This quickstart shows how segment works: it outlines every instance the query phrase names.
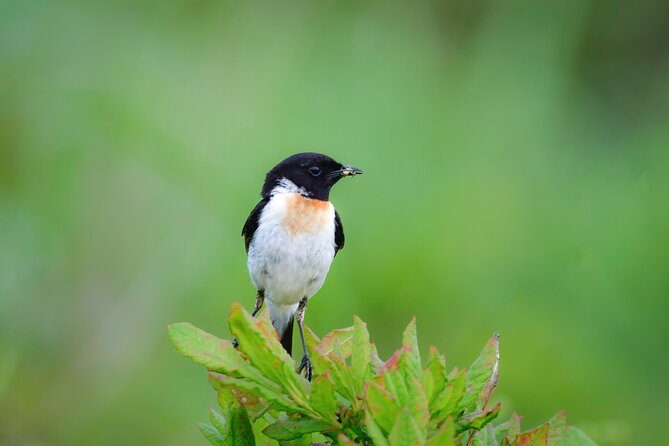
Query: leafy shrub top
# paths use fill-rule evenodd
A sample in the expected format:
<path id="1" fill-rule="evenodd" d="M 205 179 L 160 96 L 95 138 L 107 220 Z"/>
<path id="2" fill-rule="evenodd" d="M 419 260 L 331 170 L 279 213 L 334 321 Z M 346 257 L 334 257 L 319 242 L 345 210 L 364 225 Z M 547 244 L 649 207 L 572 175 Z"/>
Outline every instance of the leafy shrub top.
<path id="1" fill-rule="evenodd" d="M 519 417 L 514 413 L 508 421 L 492 426 L 501 409 L 500 403 L 487 407 L 498 381 L 499 359 L 499 339 L 497 335 L 489 339 L 478 357 L 468 369 L 446 369 L 444 356 L 432 346 L 424 369 L 417 341 L 415 318 L 403 332 L 401 347 L 386 362 L 380 359 L 364 322 L 355 316 L 353 326 L 334 330 L 320 339 L 308 328 L 305 333 L 308 351 L 314 367 L 314 381 L 309 382 L 295 372 L 296 364 L 281 346 L 265 310 L 256 320 L 238 304 L 234 304 L 228 320 L 230 330 L 239 341 L 239 349 L 235 349 L 230 341 L 220 339 L 187 323 L 176 323 L 168 327 L 169 335 L 178 352 L 209 369 L 209 380 L 217 392 L 222 414 L 210 410 L 211 425 L 201 424 L 201 431 L 211 443 L 218 446 L 283 445 L 306 445 L 327 443 L 343 445 L 408 446 L 593 446 L 593 442 L 580 430 L 566 425 L 565 412 L 560 412 L 543 425 L 521 432 Z"/>

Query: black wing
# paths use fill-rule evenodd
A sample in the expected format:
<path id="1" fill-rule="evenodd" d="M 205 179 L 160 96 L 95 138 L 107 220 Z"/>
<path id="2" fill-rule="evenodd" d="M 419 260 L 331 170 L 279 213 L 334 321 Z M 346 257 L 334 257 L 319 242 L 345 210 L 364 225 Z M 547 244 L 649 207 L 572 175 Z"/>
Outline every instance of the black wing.
<path id="1" fill-rule="evenodd" d="M 252 211 L 245 223 L 242 230 L 242 234 L 245 239 L 245 247 L 247 254 L 252 239 L 258 227 L 260 216 L 264 208 L 268 202 L 270 198 L 265 198 L 258 203 Z"/>
<path id="2" fill-rule="evenodd" d="M 335 257 L 339 250 L 343 249 L 345 243 L 345 239 L 344 232 L 341 220 L 339 215 L 335 210 Z"/>

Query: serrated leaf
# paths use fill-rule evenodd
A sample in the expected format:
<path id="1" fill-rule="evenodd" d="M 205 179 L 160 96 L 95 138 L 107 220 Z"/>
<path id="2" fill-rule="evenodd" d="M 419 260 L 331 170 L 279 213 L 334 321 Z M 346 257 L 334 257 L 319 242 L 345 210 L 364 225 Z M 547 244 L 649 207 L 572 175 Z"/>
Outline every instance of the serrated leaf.
<path id="1" fill-rule="evenodd" d="M 545 424 L 526 432 L 520 434 L 511 445 L 515 446 L 547 446 L 548 442 L 548 432 L 550 425 L 549 423 L 545 423 Z"/>
<path id="2" fill-rule="evenodd" d="M 306 434 L 299 438 L 294 440 L 278 441 L 278 446 L 312 446 L 313 442 L 313 434 Z M 274 442 L 267 446 L 275 446 Z M 264 436 L 265 439 L 269 437 Z"/>
<path id="3" fill-rule="evenodd" d="M 345 363 L 343 359 L 331 353 L 327 358 L 328 368 L 330 372 L 337 391 L 339 393 L 350 401 L 355 404 L 358 393 L 358 388 L 352 368 Z"/>
<path id="4" fill-rule="evenodd" d="M 453 415 L 460 401 L 464 394 L 466 385 L 466 370 L 462 370 L 456 375 L 450 381 L 438 396 L 434 404 L 432 415 L 433 419 L 441 420 L 451 415 Z"/>
<path id="5" fill-rule="evenodd" d="M 269 415 L 260 418 L 252 423 L 253 429 L 255 436 L 256 446 L 276 446 L 276 442 L 274 440 L 270 439 L 262 433 L 263 429 L 271 423 L 267 419 L 275 419 Z"/>
<path id="6" fill-rule="evenodd" d="M 409 393 L 407 405 L 418 428 L 418 429 L 422 431 L 426 429 L 429 423 L 430 419 L 429 404 L 422 386 L 419 380 L 414 377 L 411 377 L 411 386 L 408 387 Z"/>
<path id="7" fill-rule="evenodd" d="M 497 443 L 501 442 L 504 437 L 508 434 L 510 422 L 506 421 L 507 422 L 500 423 L 493 427 L 489 425 L 493 430 L 495 437 Z"/>
<path id="8" fill-rule="evenodd" d="M 217 446 L 228 446 L 225 436 L 219 432 L 216 428 L 210 425 L 201 422 L 198 426 L 200 430 L 203 435 L 212 445 Z"/>
<path id="9" fill-rule="evenodd" d="M 209 416 L 210 420 L 215 428 L 222 434 L 226 433 L 227 426 L 227 422 L 224 416 L 220 414 L 215 410 L 210 408 L 209 412 Z"/>
<path id="10" fill-rule="evenodd" d="M 351 368 L 344 363 L 342 359 L 332 360 L 336 357 L 332 353 L 326 357 L 315 345 L 316 337 L 311 330 L 305 331 L 305 340 L 316 377 L 327 372 L 334 383 L 334 390 L 341 395 L 350 400 L 354 399 L 356 395 L 356 387 Z"/>
<path id="11" fill-rule="evenodd" d="M 566 431 L 566 414 L 564 410 L 562 410 L 555 415 L 549 420 L 550 426 L 548 432 L 548 445 L 553 446 L 561 446 L 563 437 Z"/>
<path id="12" fill-rule="evenodd" d="M 388 438 L 390 446 L 402 446 L 423 445 L 425 442 L 425 437 L 424 432 L 420 431 L 409 411 L 408 408 L 404 408 L 398 415 Z"/>
<path id="13" fill-rule="evenodd" d="M 305 342 L 313 368 L 314 376 L 317 376 L 330 371 L 330 365 L 328 362 L 327 357 L 320 352 L 317 347 L 321 340 L 314 334 L 312 330 L 305 326 L 304 334 L 305 332 Z"/>
<path id="14" fill-rule="evenodd" d="M 518 416 L 516 412 L 513 412 L 509 421 L 508 432 L 505 438 L 509 444 L 512 444 L 520 433 L 520 426 L 522 418 Z"/>
<path id="15" fill-rule="evenodd" d="M 596 443 L 592 440 L 582 431 L 572 426 L 567 426 L 561 442 L 559 446 L 596 446 Z"/>
<path id="16" fill-rule="evenodd" d="M 270 333 L 278 340 L 279 340 L 278 334 L 275 329 L 271 321 L 269 312 L 269 308 L 266 304 L 261 310 L 259 314 L 254 317 L 267 328 Z"/>
<path id="17" fill-rule="evenodd" d="M 246 410 L 242 405 L 241 407 L 231 408 L 228 420 L 229 427 L 227 440 L 230 445 L 239 446 L 255 446 L 255 436 L 252 429 L 251 423 Z"/>
<path id="18" fill-rule="evenodd" d="M 322 339 L 317 348 L 325 357 L 334 351 L 335 343 L 337 343 L 338 341 L 341 352 L 339 356 L 343 359 L 346 359 L 351 354 L 353 342 L 353 338 L 354 326 L 338 329 L 336 329 L 325 335 Z"/>
<path id="19" fill-rule="evenodd" d="M 431 411 L 433 409 L 435 401 L 445 386 L 447 382 L 446 376 L 445 359 L 433 345 L 430 349 L 427 368 L 423 372 L 423 378 L 422 380 L 426 395 L 430 404 Z"/>
<path id="20" fill-rule="evenodd" d="M 487 400 L 494 389 L 499 360 L 499 336 L 495 335 L 488 340 L 479 356 L 472 364 L 467 373 L 467 390 L 458 407 L 468 412 L 478 410 L 483 406 L 483 402 Z M 492 381 L 494 377 L 494 384 Z"/>
<path id="21" fill-rule="evenodd" d="M 479 411 L 460 417 L 456 424 L 456 431 L 461 432 L 472 429 L 479 430 L 497 417 L 501 408 L 501 403 L 497 403 L 493 408 L 483 411 Z"/>
<path id="22" fill-rule="evenodd" d="M 273 439 L 283 441 L 299 439 L 306 434 L 325 431 L 332 428 L 330 424 L 324 421 L 306 417 L 298 418 L 283 418 L 268 426 L 263 431 L 264 434 Z"/>
<path id="23" fill-rule="evenodd" d="M 497 333 L 492 337 L 495 350 L 495 358 L 492 367 L 492 372 L 489 378 L 479 396 L 477 403 L 477 409 L 485 409 L 497 385 L 499 377 L 499 365 L 500 361 L 499 344 L 499 335 Z"/>
<path id="24" fill-rule="evenodd" d="M 365 415 L 366 425 L 368 434 L 371 439 L 374 446 L 389 446 L 388 441 L 384 435 L 381 429 L 374 419 L 369 410 L 366 410 Z"/>
<path id="25" fill-rule="evenodd" d="M 230 403 L 235 403 L 239 405 L 243 405 L 247 410 L 251 421 L 254 422 L 259 418 L 270 408 L 271 404 L 256 393 L 229 386 L 225 386 L 217 380 L 212 380 L 210 376 L 210 381 L 212 385 L 218 392 L 218 399 L 219 405 L 223 408 L 228 407 Z"/>
<path id="26" fill-rule="evenodd" d="M 362 384 L 369 375 L 370 372 L 369 367 L 371 360 L 371 351 L 370 338 L 367 326 L 361 319 L 354 315 L 353 346 L 351 356 L 351 366 L 359 388 L 358 393 L 362 390 Z"/>
<path id="27" fill-rule="evenodd" d="M 383 367 L 384 363 L 380 358 L 375 344 L 376 343 L 372 342 L 370 343 L 371 349 L 371 353 L 370 351 L 371 356 L 370 369 L 373 375 L 376 373 Z"/>
<path id="28" fill-rule="evenodd" d="M 386 433 L 390 433 L 394 425 L 396 418 L 400 412 L 400 406 L 396 398 L 377 382 L 373 381 L 367 383 L 364 394 L 364 399 L 367 409 L 374 419 L 377 425 Z"/>
<path id="29" fill-rule="evenodd" d="M 311 347 L 312 349 L 316 349 L 318 345 L 319 345 L 321 341 L 320 339 L 307 325 L 304 326 L 305 342 L 308 348 Z"/>
<path id="30" fill-rule="evenodd" d="M 336 414 L 338 405 L 334 389 L 334 385 L 328 373 L 326 373 L 316 377 L 312 383 L 310 394 L 310 402 L 311 406 L 317 413 L 321 415 L 323 419 L 328 421 L 334 426 L 338 426 L 339 424 L 336 418 Z"/>
<path id="31" fill-rule="evenodd" d="M 253 380 L 267 381 L 262 375 L 241 357 L 230 341 L 221 339 L 196 327 L 189 323 L 183 323 L 168 324 L 168 334 L 171 341 L 179 353 L 206 367 L 210 370 L 234 376 L 245 376 Z"/>
<path id="32" fill-rule="evenodd" d="M 448 417 L 442 424 L 436 432 L 429 438 L 427 442 L 427 446 L 455 446 L 455 425 L 452 418 Z"/>
<path id="33" fill-rule="evenodd" d="M 306 380 L 295 373 L 295 364 L 292 358 L 283 348 L 277 339 L 271 334 L 270 330 L 259 321 L 255 319 L 236 302 L 233 307 L 228 320 L 231 332 L 239 339 L 239 348 L 248 356 L 251 363 L 267 377 L 281 386 L 284 390 L 299 406 L 307 406 Z"/>
<path id="34" fill-rule="evenodd" d="M 337 438 L 338 444 L 341 446 L 357 446 L 355 442 L 342 433 L 340 433 Z"/>
<path id="35" fill-rule="evenodd" d="M 237 400 L 232 387 L 221 387 L 220 385 L 216 384 L 211 381 L 211 377 L 209 377 L 210 383 L 217 392 L 217 399 L 220 407 L 225 410 L 229 405 L 236 402 Z M 217 373 L 215 372 L 209 372 L 212 373 Z"/>
<path id="36" fill-rule="evenodd" d="M 407 379 L 398 369 L 392 368 L 384 371 L 384 372 L 381 376 L 383 385 L 397 400 L 401 407 L 408 404 L 410 400 L 409 395 L 409 389 L 407 385 Z"/>
<path id="37" fill-rule="evenodd" d="M 470 446 L 498 446 L 492 426 L 489 424 L 479 431 L 471 431 L 469 437 Z"/>
<path id="38" fill-rule="evenodd" d="M 235 388 L 250 393 L 255 394 L 276 405 L 279 409 L 291 412 L 295 412 L 299 413 L 303 411 L 301 407 L 297 405 L 287 396 L 248 380 L 234 378 L 214 372 L 209 372 L 210 383 L 218 390 L 222 388 Z"/>
<path id="39" fill-rule="evenodd" d="M 407 377 L 410 376 L 420 379 L 422 374 L 421 359 L 417 340 L 416 327 L 416 318 L 414 316 L 404 331 L 402 341 L 402 352 L 400 355 L 400 369 Z"/>

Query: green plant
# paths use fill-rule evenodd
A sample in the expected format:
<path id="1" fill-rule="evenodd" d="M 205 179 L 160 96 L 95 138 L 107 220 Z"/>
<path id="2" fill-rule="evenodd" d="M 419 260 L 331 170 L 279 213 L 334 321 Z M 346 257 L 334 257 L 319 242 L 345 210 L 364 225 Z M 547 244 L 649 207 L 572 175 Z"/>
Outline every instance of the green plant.
<path id="1" fill-rule="evenodd" d="M 314 380 L 310 383 L 295 372 L 296 363 L 280 346 L 266 312 L 254 319 L 238 304 L 234 304 L 228 320 L 231 332 L 239 339 L 239 350 L 235 349 L 230 341 L 220 339 L 187 323 L 177 323 L 168 327 L 170 338 L 178 351 L 209 370 L 209 380 L 217 392 L 222 414 L 210 410 L 211 425 L 200 424 L 201 432 L 215 446 L 272 445 L 302 445 L 321 444 L 395 446 L 423 445 L 430 446 L 512 446 L 559 446 L 595 445 L 582 431 L 566 425 L 565 412 L 559 413 L 547 422 L 531 430 L 521 432 L 519 417 L 514 413 L 509 421 L 494 426 L 490 424 L 500 413 L 500 402 L 489 408 L 488 404 L 498 380 L 499 350 L 498 336 L 492 336 L 469 369 L 447 371 L 444 358 L 433 346 L 430 350 L 426 366 L 423 370 L 417 342 L 415 320 L 411 321 L 403 334 L 402 346 L 385 362 L 380 359 L 364 323 L 354 316 L 354 326 L 335 330 L 320 339 L 307 328 L 307 345 L 314 368 Z"/>

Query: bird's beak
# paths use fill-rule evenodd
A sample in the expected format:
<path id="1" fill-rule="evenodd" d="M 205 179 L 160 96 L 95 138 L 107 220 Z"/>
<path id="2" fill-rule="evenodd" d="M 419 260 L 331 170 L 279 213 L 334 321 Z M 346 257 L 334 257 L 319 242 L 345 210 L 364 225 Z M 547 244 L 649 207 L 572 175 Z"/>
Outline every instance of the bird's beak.
<path id="1" fill-rule="evenodd" d="M 339 170 L 332 172 L 342 177 L 362 174 L 363 172 L 362 170 L 355 167 L 349 166 L 344 166 Z"/>

